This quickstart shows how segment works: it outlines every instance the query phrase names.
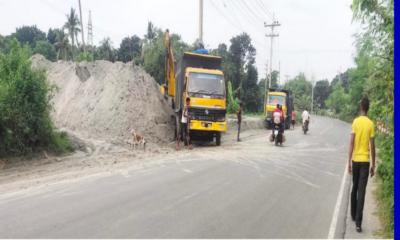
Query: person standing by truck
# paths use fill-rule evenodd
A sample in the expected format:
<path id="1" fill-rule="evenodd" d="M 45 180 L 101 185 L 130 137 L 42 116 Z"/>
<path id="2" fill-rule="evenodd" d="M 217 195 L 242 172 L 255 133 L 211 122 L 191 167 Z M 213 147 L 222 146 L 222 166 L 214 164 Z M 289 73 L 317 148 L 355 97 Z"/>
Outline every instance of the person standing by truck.
<path id="1" fill-rule="evenodd" d="M 369 102 L 368 98 L 363 98 L 360 102 L 360 116 L 353 120 L 351 136 L 350 140 L 348 162 L 348 172 L 353 175 L 353 184 L 351 194 L 351 215 L 352 219 L 355 223 L 357 232 L 361 232 L 362 230 L 361 226 L 363 217 L 363 211 L 366 188 L 368 180 L 368 174 L 372 177 L 375 175 L 375 144 L 374 139 L 375 135 L 374 124 L 367 116 L 369 108 Z M 372 163 L 370 166 L 370 159 L 372 159 Z"/>
<path id="2" fill-rule="evenodd" d="M 236 113 L 237 115 L 237 122 L 238 126 L 237 139 L 238 143 L 240 140 L 241 142 L 240 137 L 241 124 L 242 120 L 243 108 L 243 104 L 244 103 L 240 102 L 239 107 Z"/>
<path id="3" fill-rule="evenodd" d="M 177 144 L 177 148 L 179 151 L 180 140 L 182 135 L 182 138 L 185 146 L 185 142 L 189 147 L 189 149 L 192 149 L 192 146 L 190 136 L 190 117 L 188 109 L 189 109 L 190 103 L 190 99 L 188 96 L 186 99 L 186 104 L 185 104 L 182 112 L 181 123 L 181 132 L 182 133 L 178 134 Z"/>

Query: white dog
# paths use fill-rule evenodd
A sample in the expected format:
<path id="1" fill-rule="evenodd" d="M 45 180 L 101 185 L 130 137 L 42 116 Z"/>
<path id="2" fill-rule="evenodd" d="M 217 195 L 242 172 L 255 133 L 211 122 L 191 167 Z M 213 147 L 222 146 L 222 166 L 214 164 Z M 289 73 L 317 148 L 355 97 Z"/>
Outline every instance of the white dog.
<path id="1" fill-rule="evenodd" d="M 142 135 L 138 133 L 133 129 L 131 129 L 130 132 L 132 139 L 131 143 L 130 141 L 131 147 L 132 145 L 135 150 L 136 148 L 136 146 L 139 145 L 143 145 L 143 149 L 145 150 L 146 145 L 146 141 L 143 135 Z"/>

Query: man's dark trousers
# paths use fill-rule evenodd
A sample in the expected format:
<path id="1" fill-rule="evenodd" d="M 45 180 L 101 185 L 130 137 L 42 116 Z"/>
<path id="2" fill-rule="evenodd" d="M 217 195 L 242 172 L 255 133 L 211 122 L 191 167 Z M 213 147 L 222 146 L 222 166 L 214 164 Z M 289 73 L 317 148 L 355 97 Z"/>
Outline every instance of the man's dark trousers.
<path id="1" fill-rule="evenodd" d="M 351 195 L 351 217 L 356 221 L 356 226 L 361 227 L 363 212 L 366 188 L 368 180 L 370 162 L 352 162 L 353 185 Z"/>

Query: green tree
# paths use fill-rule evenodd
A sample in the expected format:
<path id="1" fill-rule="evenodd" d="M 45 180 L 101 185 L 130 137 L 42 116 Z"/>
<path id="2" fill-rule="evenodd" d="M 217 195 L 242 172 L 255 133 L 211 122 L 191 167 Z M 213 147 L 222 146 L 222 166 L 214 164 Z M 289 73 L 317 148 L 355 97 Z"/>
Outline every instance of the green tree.
<path id="1" fill-rule="evenodd" d="M 246 111 L 251 112 L 256 112 L 260 109 L 259 103 L 260 105 L 259 98 L 260 98 L 259 94 L 258 83 L 257 85 L 258 77 L 258 72 L 254 64 L 247 64 L 246 69 L 245 78 L 243 82 L 243 95 L 242 100 L 244 104 Z"/>
<path id="2" fill-rule="evenodd" d="M 74 58 L 74 54 L 75 40 L 77 40 L 77 34 L 81 31 L 79 26 L 80 22 L 77 15 L 75 11 L 76 10 L 72 8 L 71 7 L 70 12 L 67 16 L 67 21 L 64 25 L 64 28 L 67 29 L 69 36 L 71 40 L 72 46 L 71 50 L 72 56 L 72 58 Z"/>
<path id="3" fill-rule="evenodd" d="M 147 31 L 147 32 L 144 37 L 145 39 L 146 40 L 150 42 L 154 40 L 157 36 L 157 33 L 158 29 L 154 27 L 153 23 L 152 22 L 148 22 Z"/>
<path id="4" fill-rule="evenodd" d="M 47 84 L 45 72 L 31 69 L 31 63 L 29 59 L 30 53 L 27 48 L 21 48 L 17 41 L 13 41 L 10 53 L 6 55 L 0 53 L 0 137 L 0 156 L 25 154 L 42 149 L 65 150 L 65 147 L 71 148 L 67 143 L 61 143 L 59 135 L 54 132 L 54 128 L 50 119 L 50 95 L 51 87 Z"/>
<path id="5" fill-rule="evenodd" d="M 280 75 L 279 71 L 273 70 L 272 73 L 271 84 L 271 88 L 278 88 L 279 86 L 278 82 L 279 78 L 279 73 Z"/>
<path id="6" fill-rule="evenodd" d="M 47 59 L 51 61 L 56 61 L 57 57 L 57 54 L 55 49 L 53 45 L 46 41 L 38 41 L 36 44 L 35 48 L 33 49 L 33 53 L 36 54 L 36 53 L 39 54 L 43 55 Z"/>
<path id="7" fill-rule="evenodd" d="M 135 35 L 131 37 L 127 37 L 123 39 L 118 50 L 118 60 L 120 61 L 127 62 L 135 60 L 136 64 L 140 60 L 141 54 L 141 47 L 142 49 L 141 43 L 141 39 L 137 36 Z"/>
<path id="8" fill-rule="evenodd" d="M 61 33 L 59 32 L 64 32 L 62 31 L 64 30 L 56 28 L 54 29 L 50 28 L 47 33 L 47 40 L 49 43 L 54 45 L 57 41 L 57 35 Z"/>
<path id="9" fill-rule="evenodd" d="M 157 31 L 156 38 L 151 41 L 147 41 L 143 46 L 143 65 L 145 69 L 157 82 L 157 83 L 161 84 L 165 82 L 165 54 L 164 37 L 164 33 L 160 29 L 154 28 L 158 30 Z M 173 51 L 175 59 L 178 62 L 182 57 L 184 52 L 188 50 L 189 46 L 183 41 L 182 41 L 180 36 L 176 34 L 170 34 L 171 44 Z"/>
<path id="10" fill-rule="evenodd" d="M 328 80 L 319 80 L 321 81 L 317 81 L 314 87 L 314 103 L 317 108 L 321 109 L 325 109 L 326 107 L 325 102 L 329 96 L 331 91 L 330 84 Z"/>
<path id="11" fill-rule="evenodd" d="M 117 51 L 112 47 L 112 43 L 110 39 L 111 38 L 105 38 L 100 42 L 100 46 L 97 48 L 95 56 L 95 59 L 101 60 L 105 60 L 113 62 L 117 59 Z"/>
<path id="12" fill-rule="evenodd" d="M 341 114 L 342 116 L 346 116 L 346 112 L 345 109 L 350 103 L 348 94 L 345 93 L 345 89 L 343 88 L 341 84 L 336 84 L 333 88 L 332 92 L 326 101 L 326 104 L 328 108 L 332 110 L 334 114 L 338 115 Z"/>
<path id="13" fill-rule="evenodd" d="M 37 41 L 41 41 L 46 40 L 46 34 L 42 31 L 35 25 L 32 26 L 23 26 L 19 28 L 16 29 L 16 32 L 11 35 L 11 37 L 15 37 L 22 45 L 27 44 L 32 48 L 34 48 Z"/>
<path id="14" fill-rule="evenodd" d="M 340 83 L 344 89 L 347 94 L 349 91 L 349 81 L 350 83 L 349 74 L 349 70 L 346 70 L 345 72 L 337 74 L 331 82 L 332 89 L 337 83 Z"/>
<path id="15" fill-rule="evenodd" d="M 12 37 L 10 36 L 1 36 L 0 34 L 0 53 L 9 53 L 9 52 L 11 49 Z"/>
<path id="16" fill-rule="evenodd" d="M 249 35 L 245 33 L 240 34 L 230 39 L 231 44 L 229 48 L 229 61 L 231 62 L 232 70 L 232 74 L 231 78 L 232 84 L 234 89 L 239 89 L 238 95 L 241 99 L 241 93 L 243 82 L 245 75 L 244 69 L 246 64 L 254 64 L 256 51 L 251 43 L 251 39 Z"/>
<path id="17" fill-rule="evenodd" d="M 295 78 L 285 83 L 284 88 L 292 91 L 294 95 L 294 101 L 295 109 L 300 109 L 298 110 L 306 109 L 310 110 L 311 104 L 311 97 L 312 83 L 308 81 L 307 80 L 304 73 L 299 73 Z"/>

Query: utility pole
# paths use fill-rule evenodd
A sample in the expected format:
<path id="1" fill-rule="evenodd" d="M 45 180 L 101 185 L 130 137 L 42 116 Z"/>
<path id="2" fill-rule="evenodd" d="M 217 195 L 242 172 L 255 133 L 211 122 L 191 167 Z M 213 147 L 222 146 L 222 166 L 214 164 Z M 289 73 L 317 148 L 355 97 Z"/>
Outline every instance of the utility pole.
<path id="1" fill-rule="evenodd" d="M 82 11 L 81 4 L 81 0 L 78 0 L 79 4 L 80 18 L 81 28 L 82 44 L 84 51 L 86 51 L 84 37 L 84 30 L 83 26 Z"/>
<path id="2" fill-rule="evenodd" d="M 281 63 L 279 60 L 279 64 L 278 67 L 279 65 L 278 72 L 278 86 L 280 86 L 281 82 Z"/>
<path id="3" fill-rule="evenodd" d="M 265 36 L 270 38 L 270 50 L 269 69 L 269 81 L 268 88 L 272 87 L 271 86 L 272 78 L 272 66 L 273 60 L 272 62 L 273 52 L 273 40 L 274 38 L 279 36 L 279 34 L 274 34 L 274 28 L 282 25 L 276 20 L 275 21 L 275 17 L 273 15 L 273 20 L 271 24 L 264 23 L 264 27 L 269 28 L 267 27 L 271 28 L 271 33 L 269 34 L 265 34 L 267 35 Z M 264 103 L 264 107 L 266 103 L 266 94 L 267 90 L 265 86 Z M 265 107 L 263 108 L 265 109 Z M 265 110 L 264 111 L 265 114 Z"/>
<path id="4" fill-rule="evenodd" d="M 88 29 L 87 44 L 91 46 L 93 46 L 93 28 L 91 15 L 91 11 L 89 11 L 88 25 Z"/>
<path id="5" fill-rule="evenodd" d="M 312 87 L 312 91 L 311 96 L 312 94 L 311 99 L 311 112 L 309 113 L 313 113 L 314 97 L 314 92 L 315 80 L 314 76 L 312 76 L 311 81 Z"/>
<path id="6" fill-rule="evenodd" d="M 264 84 L 264 90 L 265 88 L 264 95 L 264 104 L 263 108 L 264 110 L 264 114 L 266 114 L 266 91 L 267 87 L 268 73 L 268 62 L 267 60 L 266 67 L 266 76 Z"/>
<path id="7" fill-rule="evenodd" d="M 203 0 L 199 0 L 199 40 L 202 44 L 203 42 Z"/>

